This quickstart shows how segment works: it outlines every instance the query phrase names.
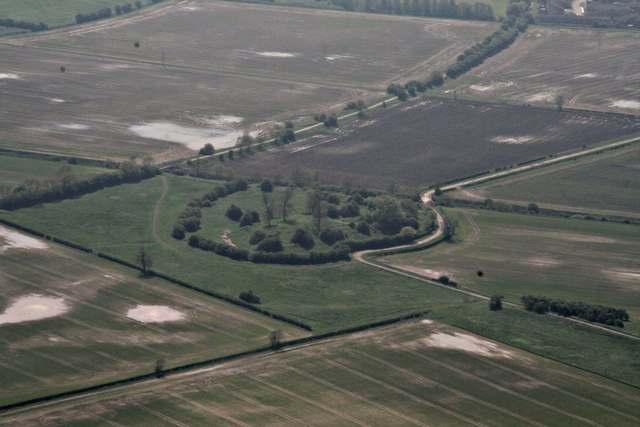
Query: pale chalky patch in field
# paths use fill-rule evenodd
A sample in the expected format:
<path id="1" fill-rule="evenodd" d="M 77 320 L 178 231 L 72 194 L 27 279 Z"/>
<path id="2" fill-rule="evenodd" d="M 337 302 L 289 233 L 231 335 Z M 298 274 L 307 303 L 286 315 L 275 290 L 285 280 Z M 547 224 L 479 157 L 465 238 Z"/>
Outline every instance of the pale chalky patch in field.
<path id="1" fill-rule="evenodd" d="M 19 298 L 8 307 L 0 316 L 0 325 L 5 324 L 19 323 L 27 321 L 31 321 L 54 317 L 62 314 L 69 309 L 63 298 L 49 297 L 34 294 Z"/>
<path id="2" fill-rule="evenodd" d="M 185 314 L 166 306 L 156 305 L 138 305 L 138 306 L 128 311 L 127 317 L 145 323 L 154 323 L 172 321 L 179 321 L 185 319 Z"/>
<path id="3" fill-rule="evenodd" d="M 501 357 L 508 358 L 512 357 L 513 353 L 509 351 L 501 349 L 498 345 L 471 335 L 459 333 L 452 334 L 442 333 L 434 333 L 423 341 L 429 346 L 446 349 L 458 350 L 477 354 L 488 357 Z"/>
<path id="4" fill-rule="evenodd" d="M 42 241 L 8 229 L 4 227 L 0 226 L 0 237 L 2 237 L 2 241 L 0 241 L 0 253 L 1 253 L 10 248 L 30 249 L 47 249 L 48 245 Z"/>
<path id="5" fill-rule="evenodd" d="M 640 101 L 628 100 L 617 100 L 619 101 L 612 102 L 611 105 L 613 107 L 625 108 L 630 109 L 640 109 Z"/>

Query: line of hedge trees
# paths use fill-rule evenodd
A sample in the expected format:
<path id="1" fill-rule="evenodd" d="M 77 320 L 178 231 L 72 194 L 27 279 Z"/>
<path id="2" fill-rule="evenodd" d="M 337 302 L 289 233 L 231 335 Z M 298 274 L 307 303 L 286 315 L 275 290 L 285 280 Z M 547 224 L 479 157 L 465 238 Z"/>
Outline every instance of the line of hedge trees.
<path id="1" fill-rule="evenodd" d="M 439 196 L 433 198 L 438 205 L 446 207 L 462 207 L 492 210 L 500 212 L 509 212 L 527 214 L 532 214 L 557 217 L 621 223 L 628 224 L 639 224 L 640 220 L 636 218 L 612 215 L 600 215 L 569 211 L 564 211 L 540 207 L 534 203 L 527 204 L 527 206 L 507 203 L 491 199 L 477 200 L 459 199 L 446 196 Z"/>
<path id="2" fill-rule="evenodd" d="M 326 252 L 311 252 L 307 254 L 287 253 L 278 252 L 276 253 L 260 251 L 251 252 L 225 243 L 219 243 L 194 234 L 190 236 L 188 242 L 189 246 L 207 251 L 213 252 L 219 255 L 242 261 L 249 261 L 255 263 L 266 263 L 296 265 L 321 264 L 349 260 L 349 250 L 347 245 L 339 245 L 335 248 Z"/>
<path id="3" fill-rule="evenodd" d="M 90 13 L 86 14 L 80 13 L 76 14 L 75 20 L 77 24 L 89 22 L 102 19 L 110 18 L 113 14 L 112 8 L 104 8 L 97 11 Z M 131 12 L 135 9 L 141 9 L 143 6 L 142 2 L 138 0 L 133 3 L 125 3 L 121 5 L 115 5 L 114 10 L 116 15 L 126 14 Z M 164 0 L 150 0 L 150 4 L 155 4 L 159 3 Z"/>
<path id="4" fill-rule="evenodd" d="M 486 3 L 476 2 L 474 4 L 463 2 L 458 4 L 453 0 L 413 0 L 409 1 L 391 0 L 331 0 L 331 3 L 345 10 L 401 15 L 451 18 L 477 20 L 486 20 L 491 21 L 495 20 L 492 6 Z"/>
<path id="5" fill-rule="evenodd" d="M 512 44 L 521 32 L 525 31 L 529 23 L 533 23 L 533 17 L 528 11 L 530 7 L 530 1 L 510 0 L 510 4 L 507 10 L 508 16 L 502 20 L 501 29 L 496 31 L 458 56 L 455 63 L 451 64 L 445 71 L 446 76 L 452 79 L 456 78 L 484 62 L 484 60 L 500 52 Z M 442 71 L 434 71 L 425 80 L 412 80 L 403 85 L 394 83 L 387 87 L 387 93 L 396 96 L 401 101 L 407 100 L 409 96 L 413 97 L 417 96 L 417 92 L 424 92 L 428 89 L 441 86 L 444 82 Z"/>
<path id="6" fill-rule="evenodd" d="M 11 193 L 0 200 L 0 209 L 13 210 L 32 206 L 43 203 L 48 203 L 79 196 L 100 190 L 109 187 L 120 185 L 126 183 L 135 183 L 161 174 L 160 169 L 152 165 L 136 165 L 131 162 L 124 162 L 117 172 L 110 172 L 92 176 L 84 180 L 76 180 L 54 179 L 38 182 L 43 185 L 27 186 L 19 185 Z"/>
<path id="7" fill-rule="evenodd" d="M 624 322 L 629 320 L 629 316 L 626 310 L 616 308 L 573 301 L 568 302 L 561 299 L 552 299 L 545 296 L 533 296 L 530 295 L 520 298 L 526 310 L 542 314 L 549 312 L 553 312 L 565 317 L 574 316 L 593 322 L 624 328 Z"/>
<path id="8" fill-rule="evenodd" d="M 48 25 L 42 22 L 38 23 L 33 23 L 25 21 L 16 21 L 10 18 L 0 19 L 0 26 L 11 28 L 17 28 L 26 29 L 32 31 L 32 32 L 43 31 L 48 29 Z"/>

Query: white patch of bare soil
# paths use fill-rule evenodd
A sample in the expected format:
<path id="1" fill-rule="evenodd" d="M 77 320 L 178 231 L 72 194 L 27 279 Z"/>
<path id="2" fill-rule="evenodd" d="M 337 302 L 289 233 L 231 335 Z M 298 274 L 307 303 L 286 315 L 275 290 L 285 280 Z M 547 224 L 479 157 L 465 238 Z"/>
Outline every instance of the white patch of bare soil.
<path id="1" fill-rule="evenodd" d="M 169 122 L 152 122 L 147 124 L 129 126 L 129 130 L 141 137 L 165 141 L 180 143 L 191 149 L 197 150 L 203 147 L 207 143 L 212 144 L 215 149 L 221 149 L 233 147 L 236 143 L 238 137 L 242 136 L 242 131 L 233 128 L 225 124 L 220 123 L 215 127 L 200 128 L 184 126 Z"/>
<path id="2" fill-rule="evenodd" d="M 0 226 L 0 237 L 2 237 L 5 242 L 0 242 L 0 253 L 1 253 L 10 248 L 30 249 L 47 249 L 48 245 L 42 241 L 8 229 L 4 227 Z"/>
<path id="3" fill-rule="evenodd" d="M 517 145 L 529 143 L 534 141 L 534 138 L 531 136 L 520 136 L 516 137 L 502 136 L 496 136 L 490 140 L 495 143 L 502 144 L 513 145 Z"/>
<path id="4" fill-rule="evenodd" d="M 433 321 L 430 319 L 424 319 L 420 322 L 428 325 L 433 324 Z"/>
<path id="5" fill-rule="evenodd" d="M 597 78 L 598 76 L 598 74 L 594 73 L 585 73 L 587 74 L 583 74 L 575 76 L 575 79 L 586 79 Z"/>
<path id="6" fill-rule="evenodd" d="M 540 92 L 525 98 L 526 102 L 550 102 L 554 101 L 558 93 L 557 91 L 548 91 L 544 92 Z"/>
<path id="7" fill-rule="evenodd" d="M 0 73 L 0 80 L 5 79 L 19 79 L 20 77 L 19 75 L 12 73 Z"/>
<path id="8" fill-rule="evenodd" d="M 178 321 L 182 320 L 187 316 L 183 313 L 166 306 L 156 305 L 137 305 L 135 308 L 128 310 L 127 317 L 145 323 L 157 323 L 171 321 Z"/>
<path id="9" fill-rule="evenodd" d="M 640 109 L 640 101 L 630 100 L 618 100 L 611 103 L 611 107 L 616 107 L 630 109 Z"/>
<path id="10" fill-rule="evenodd" d="M 284 52 L 266 51 L 268 52 L 256 52 L 257 55 L 265 57 L 282 58 L 292 58 L 296 56 L 295 54 Z"/>
<path id="11" fill-rule="evenodd" d="M 604 274 L 611 275 L 617 278 L 622 280 L 635 282 L 640 284 L 640 270 L 625 270 L 619 269 L 621 270 L 606 270 Z"/>
<path id="12" fill-rule="evenodd" d="M 53 103 L 62 103 L 67 102 L 63 99 L 57 98 L 49 98 L 49 101 Z"/>
<path id="13" fill-rule="evenodd" d="M 560 264 L 560 262 L 556 260 L 551 258 L 541 257 L 534 257 L 532 258 L 528 258 L 520 261 L 520 263 L 527 265 L 539 267 L 552 267 L 556 266 Z"/>
<path id="14" fill-rule="evenodd" d="M 89 125 L 74 123 L 68 123 L 66 124 L 56 124 L 56 127 L 61 129 L 70 130 L 89 130 L 91 127 Z"/>
<path id="15" fill-rule="evenodd" d="M 498 82 L 492 83 L 488 85 L 473 85 L 469 86 L 470 89 L 474 91 L 485 92 L 492 91 L 506 87 L 512 86 L 514 84 L 511 80 L 506 82 Z"/>
<path id="16" fill-rule="evenodd" d="M 509 351 L 501 349 L 498 345 L 471 335 L 459 333 L 453 335 L 445 333 L 435 333 L 425 339 L 426 344 L 433 347 L 458 350 L 477 354 L 488 357 L 494 357 L 511 358 L 514 354 Z"/>
<path id="17" fill-rule="evenodd" d="M 0 316 L 0 325 L 7 324 L 18 323 L 43 319 L 58 316 L 69 310 L 69 308 L 63 298 L 49 297 L 33 294 L 18 299 L 9 306 Z"/>

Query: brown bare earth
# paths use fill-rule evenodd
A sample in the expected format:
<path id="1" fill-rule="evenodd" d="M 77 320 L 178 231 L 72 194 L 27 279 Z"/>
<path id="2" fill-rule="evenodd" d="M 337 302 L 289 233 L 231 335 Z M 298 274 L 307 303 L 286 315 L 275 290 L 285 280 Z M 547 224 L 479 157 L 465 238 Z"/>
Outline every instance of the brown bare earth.
<path id="1" fill-rule="evenodd" d="M 640 52 L 640 34 L 636 31 L 604 31 L 585 29 L 565 29 L 531 26 L 525 34 L 521 35 L 514 45 L 445 87 L 446 92 L 456 91 L 459 96 L 470 99 L 513 102 L 524 104 L 554 106 L 557 96 L 563 96 L 565 107 L 640 115 Z"/>
<path id="2" fill-rule="evenodd" d="M 385 189 L 391 184 L 415 187 L 463 177 L 520 162 L 630 134 L 640 132 L 640 119 L 629 116 L 566 112 L 527 107 L 428 98 L 399 105 L 346 126 L 338 137 L 315 138 L 224 164 L 240 175 L 289 176 L 295 169 L 318 174 L 322 181 L 339 184 L 347 178 L 356 184 Z"/>
<path id="3" fill-rule="evenodd" d="M 340 110 L 347 101 L 380 97 L 389 82 L 427 75 L 434 67 L 442 68 L 474 40 L 492 32 L 495 24 L 279 8 L 268 6 L 195 0 L 166 2 L 163 6 L 127 16 L 27 36 L 5 37 L 0 41 L 0 90 L 4 108 L 0 116 L 0 148 L 55 152 L 87 157 L 123 159 L 132 156 L 151 156 L 158 162 L 188 156 L 208 142 L 218 149 L 233 145 L 244 130 L 271 130 L 274 121 L 299 118 L 304 122 L 319 111 Z"/>

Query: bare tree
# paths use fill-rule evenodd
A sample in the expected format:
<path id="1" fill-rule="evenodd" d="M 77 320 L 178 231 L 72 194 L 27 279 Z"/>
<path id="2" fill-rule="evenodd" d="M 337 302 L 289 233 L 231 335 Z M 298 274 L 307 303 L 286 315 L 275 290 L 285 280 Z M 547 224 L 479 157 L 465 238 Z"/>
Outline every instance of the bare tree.
<path id="1" fill-rule="evenodd" d="M 274 330 L 270 332 L 269 337 L 271 347 L 275 350 L 279 348 L 280 348 L 281 344 L 282 334 L 281 330 Z"/>
<path id="2" fill-rule="evenodd" d="M 287 214 L 290 212 L 291 208 L 291 200 L 293 196 L 295 189 L 296 188 L 292 186 L 288 186 L 285 190 L 282 201 L 282 221 L 285 222 L 287 221 Z"/>
<path id="3" fill-rule="evenodd" d="M 555 101 L 558 111 L 562 111 L 565 99 L 563 95 L 558 95 L 557 97 L 556 95 Z"/>
<path id="4" fill-rule="evenodd" d="M 141 246 L 136 256 L 136 260 L 141 266 L 143 275 L 147 276 L 151 267 L 152 267 L 153 262 L 151 257 L 145 249 L 144 246 Z"/>
<path id="5" fill-rule="evenodd" d="M 262 199 L 266 222 L 267 220 L 267 227 L 271 228 L 271 221 L 274 217 L 275 207 L 273 198 L 271 198 L 267 195 L 268 194 L 263 192 L 262 195 Z"/>
<path id="6" fill-rule="evenodd" d="M 326 202 L 322 198 L 320 191 L 316 187 L 307 193 L 307 211 L 311 214 L 315 221 L 316 228 L 319 232 L 321 226 L 322 220 L 326 215 Z"/>
<path id="7" fill-rule="evenodd" d="M 156 361 L 155 370 L 154 368 L 155 375 L 158 379 L 164 377 L 164 372 L 163 372 L 165 364 L 165 360 L 163 359 L 159 359 Z"/>

